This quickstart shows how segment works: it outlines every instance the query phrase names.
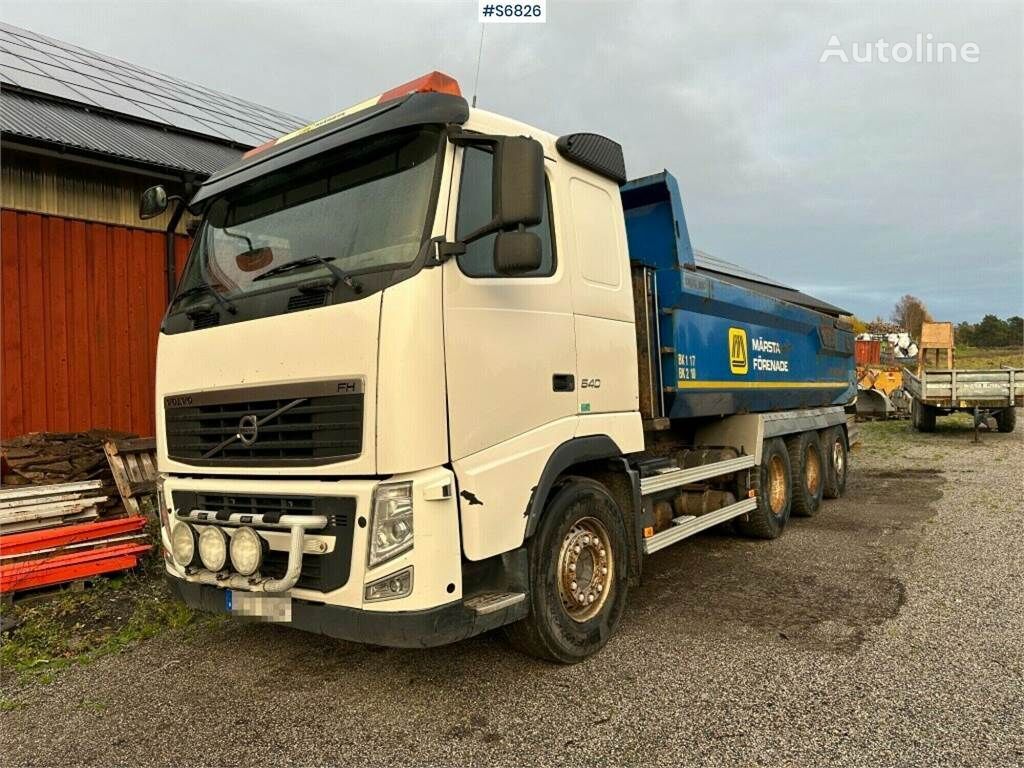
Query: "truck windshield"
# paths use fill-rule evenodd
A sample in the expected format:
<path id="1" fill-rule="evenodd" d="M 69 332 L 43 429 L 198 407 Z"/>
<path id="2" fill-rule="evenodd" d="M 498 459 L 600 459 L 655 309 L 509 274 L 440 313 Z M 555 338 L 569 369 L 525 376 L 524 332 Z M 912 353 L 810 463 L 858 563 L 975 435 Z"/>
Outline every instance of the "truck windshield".
<path id="1" fill-rule="evenodd" d="M 168 317 L 193 313 L 204 302 L 224 320 L 249 319 L 287 311 L 288 301 L 280 297 L 299 290 L 328 293 L 332 302 L 350 300 L 387 286 L 395 272 L 413 267 L 427 233 L 441 132 L 433 127 L 421 128 L 378 136 L 283 171 L 259 178 L 213 201 L 208 208 Z"/>

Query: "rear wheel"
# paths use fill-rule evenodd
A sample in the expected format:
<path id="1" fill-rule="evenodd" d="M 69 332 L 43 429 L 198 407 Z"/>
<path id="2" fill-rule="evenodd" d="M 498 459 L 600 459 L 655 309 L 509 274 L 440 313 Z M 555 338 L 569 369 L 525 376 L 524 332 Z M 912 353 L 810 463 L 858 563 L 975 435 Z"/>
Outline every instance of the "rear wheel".
<path id="1" fill-rule="evenodd" d="M 1004 433 L 1010 433 L 1014 431 L 1016 423 L 1016 408 L 1008 406 L 995 415 L 998 431 Z"/>
<path id="2" fill-rule="evenodd" d="M 915 399 L 912 404 L 911 412 L 912 416 L 912 422 L 915 429 L 920 432 L 927 433 L 934 432 L 936 421 L 936 410 L 930 406 L 925 405 Z"/>
<path id="3" fill-rule="evenodd" d="M 765 440 L 762 450 L 762 460 L 760 466 L 750 470 L 750 488 L 756 492 L 758 505 L 753 511 L 737 518 L 736 526 L 739 532 L 748 536 L 765 539 L 773 539 L 781 535 L 790 514 L 792 499 L 791 471 L 789 455 L 783 441 L 779 438 Z"/>
<path id="4" fill-rule="evenodd" d="M 814 430 L 790 436 L 785 440 L 790 459 L 793 491 L 792 512 L 793 516 L 812 517 L 820 506 L 826 480 L 827 471 L 818 434 Z"/>
<path id="5" fill-rule="evenodd" d="M 822 432 L 822 446 L 827 468 L 824 497 L 832 499 L 839 498 L 844 495 L 846 486 L 849 459 L 846 435 L 842 427 L 833 427 Z"/>
<path id="6" fill-rule="evenodd" d="M 528 617 L 506 628 L 506 636 L 517 649 L 539 658 L 570 664 L 584 660 L 602 648 L 618 624 L 626 604 L 628 585 L 627 545 L 624 521 L 618 504 L 601 484 L 587 478 L 569 478 L 546 506 L 539 528 L 529 545 L 530 611 Z"/>

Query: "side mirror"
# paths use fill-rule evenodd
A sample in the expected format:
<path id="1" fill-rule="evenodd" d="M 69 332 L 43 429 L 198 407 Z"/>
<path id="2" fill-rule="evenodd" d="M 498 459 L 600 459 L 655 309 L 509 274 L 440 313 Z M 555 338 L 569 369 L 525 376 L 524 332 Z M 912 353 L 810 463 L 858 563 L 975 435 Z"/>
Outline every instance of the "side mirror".
<path id="1" fill-rule="evenodd" d="M 542 208 L 544 204 L 544 166 L 543 148 L 540 143 L 530 138 L 509 136 L 503 138 L 497 143 L 494 167 L 494 189 L 497 196 L 494 207 L 496 229 L 506 229 L 521 225 L 529 227 L 539 224 L 542 218 Z"/>
<path id="2" fill-rule="evenodd" d="M 500 231 L 495 238 L 493 255 L 495 271 L 500 274 L 511 276 L 525 274 L 535 271 L 541 267 L 542 259 L 542 247 L 540 239 L 535 233 L 522 231 Z"/>
<path id="3" fill-rule="evenodd" d="M 168 196 L 165 188 L 161 185 L 157 185 L 149 188 L 143 192 L 140 200 L 139 211 L 139 217 L 144 220 L 155 217 L 163 213 L 168 208 Z"/>

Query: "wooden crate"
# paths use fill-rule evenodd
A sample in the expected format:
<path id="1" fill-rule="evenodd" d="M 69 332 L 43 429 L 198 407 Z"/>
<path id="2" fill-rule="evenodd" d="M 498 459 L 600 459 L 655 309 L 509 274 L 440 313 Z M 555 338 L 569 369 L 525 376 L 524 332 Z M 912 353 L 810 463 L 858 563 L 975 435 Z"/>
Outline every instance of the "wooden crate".
<path id="1" fill-rule="evenodd" d="M 929 363 L 929 355 L 934 359 L 933 367 L 939 367 L 942 363 L 943 352 L 945 359 L 945 369 L 954 369 L 954 335 L 952 322 L 924 322 L 922 326 L 918 358 L 918 376 L 920 377 Z"/>
<path id="2" fill-rule="evenodd" d="M 137 515 L 141 514 L 139 498 L 155 494 L 157 474 L 155 460 L 155 441 L 152 437 L 140 439 L 110 440 L 104 442 L 104 448 L 116 485 L 129 514 Z"/>

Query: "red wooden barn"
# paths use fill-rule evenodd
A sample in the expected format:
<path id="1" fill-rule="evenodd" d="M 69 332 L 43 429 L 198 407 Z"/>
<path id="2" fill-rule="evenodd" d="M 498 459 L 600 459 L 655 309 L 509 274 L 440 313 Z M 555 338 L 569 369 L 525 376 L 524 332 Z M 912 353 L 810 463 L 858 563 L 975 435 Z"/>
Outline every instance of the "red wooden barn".
<path id="1" fill-rule="evenodd" d="M 108 428 L 150 435 L 154 432 L 153 382 L 158 328 L 174 281 L 184 262 L 188 241 L 184 226 L 174 237 L 165 234 L 166 217 L 143 222 L 136 217 L 140 191 L 158 182 L 178 191 L 237 159 L 244 150 L 294 129 L 303 122 L 292 116 L 0 22 L 0 207 L 0 289 L 2 293 L 0 436 L 7 438 L 26 432 Z"/>

